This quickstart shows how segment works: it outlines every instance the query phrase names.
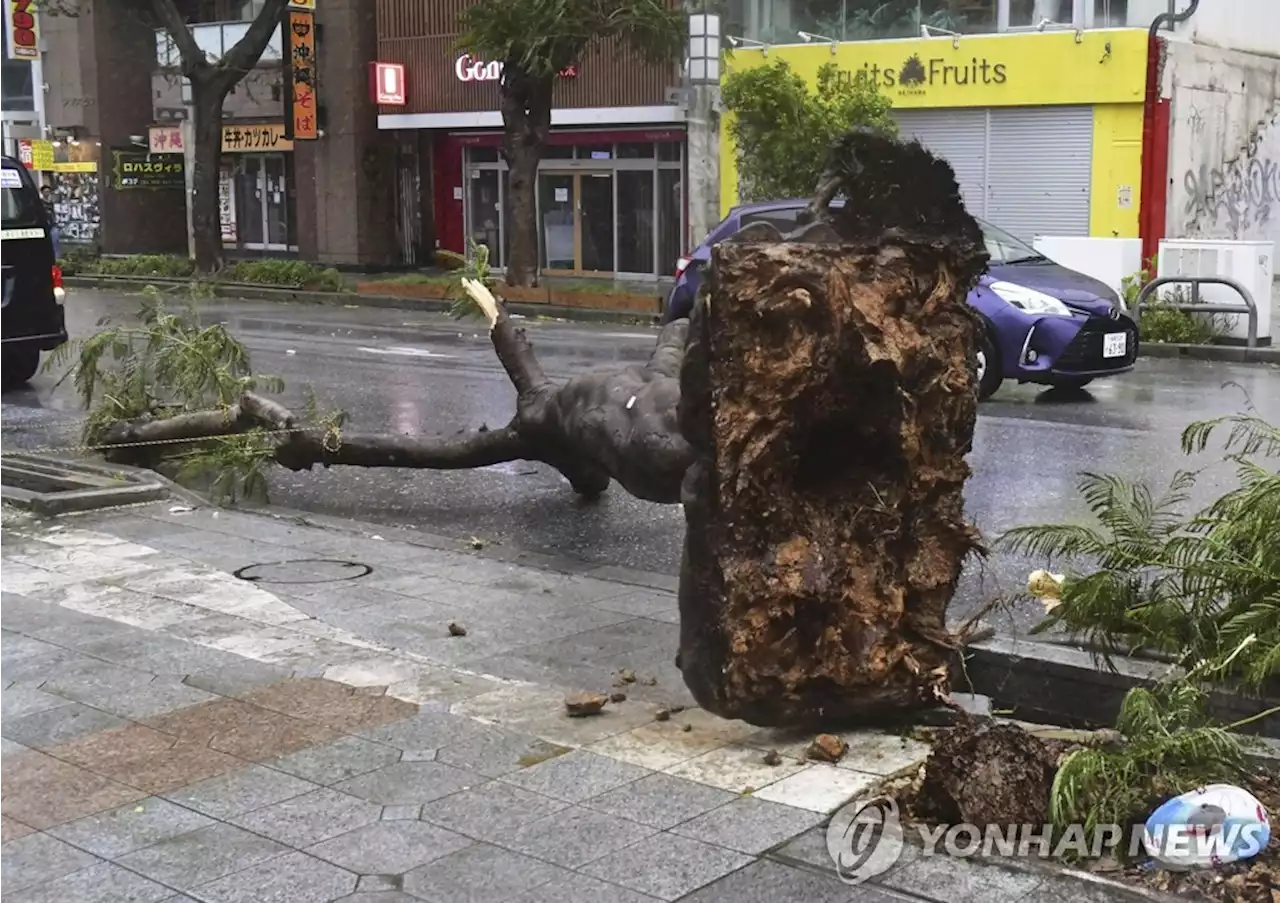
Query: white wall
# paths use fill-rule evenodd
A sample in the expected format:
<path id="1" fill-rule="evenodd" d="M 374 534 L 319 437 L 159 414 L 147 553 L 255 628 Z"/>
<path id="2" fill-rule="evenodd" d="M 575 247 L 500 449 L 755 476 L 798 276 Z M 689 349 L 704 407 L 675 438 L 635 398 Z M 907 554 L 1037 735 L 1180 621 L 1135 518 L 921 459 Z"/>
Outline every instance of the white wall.
<path id="1" fill-rule="evenodd" d="M 1169 181 L 1166 233 L 1168 238 L 1197 237 L 1280 241 L 1280 59 L 1174 41 L 1170 42 L 1164 80 L 1164 92 L 1171 102 Z"/>
<path id="2" fill-rule="evenodd" d="M 1280 57 L 1280 3 L 1275 0 L 1201 0 L 1200 6 L 1191 18 L 1177 27 L 1174 34 L 1177 38 L 1202 44 L 1276 57 Z M 1185 9 L 1190 0 L 1177 0 L 1177 10 Z"/>

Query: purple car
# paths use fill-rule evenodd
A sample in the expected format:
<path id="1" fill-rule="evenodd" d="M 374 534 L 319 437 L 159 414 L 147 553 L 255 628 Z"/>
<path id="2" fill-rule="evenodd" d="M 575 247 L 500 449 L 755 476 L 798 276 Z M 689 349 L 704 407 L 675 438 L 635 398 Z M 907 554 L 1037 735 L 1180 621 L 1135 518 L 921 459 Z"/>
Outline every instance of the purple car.
<path id="1" fill-rule="evenodd" d="M 977 356 L 980 398 L 990 398 L 1006 378 L 1049 386 L 1079 388 L 1095 379 L 1132 370 L 1138 351 L 1138 327 L 1124 311 L 1116 293 L 1100 281 L 1058 265 L 1013 236 L 979 220 L 991 258 L 989 268 L 968 298 L 986 324 Z M 713 245 L 752 222 L 769 221 L 785 233 L 797 227 L 797 215 L 808 202 L 800 200 L 751 203 L 735 207 L 695 250 L 677 262 L 677 281 L 667 301 L 664 322 L 689 315 Z"/>

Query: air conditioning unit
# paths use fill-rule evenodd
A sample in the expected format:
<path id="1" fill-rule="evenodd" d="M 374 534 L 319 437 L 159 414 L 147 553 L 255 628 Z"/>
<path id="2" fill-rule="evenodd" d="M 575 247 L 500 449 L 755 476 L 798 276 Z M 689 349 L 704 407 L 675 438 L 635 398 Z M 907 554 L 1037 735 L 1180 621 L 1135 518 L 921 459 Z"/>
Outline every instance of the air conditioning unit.
<path id="1" fill-rule="evenodd" d="M 1126 278 L 1135 276 L 1141 269 L 1142 248 L 1140 239 L 1066 236 L 1044 236 L 1036 235 L 1033 243 L 1034 249 L 1060 265 L 1099 280 L 1122 296 L 1123 282 Z"/>
<path id="2" fill-rule="evenodd" d="M 1159 247 L 1158 276 L 1219 276 L 1233 279 L 1241 284 L 1250 292 L 1258 310 L 1257 338 L 1260 345 L 1270 345 L 1271 339 L 1275 243 L 1270 242 L 1192 239 L 1161 240 Z M 1235 342 L 1244 342 L 1248 333 L 1247 316 L 1236 314 L 1209 315 L 1224 329 L 1222 337 Z M 1237 292 L 1226 285 L 1201 285 L 1201 302 L 1236 306 L 1243 303 Z M 1165 297 L 1178 286 L 1172 285 L 1159 292 Z M 1190 286 L 1182 286 L 1184 295 Z"/>

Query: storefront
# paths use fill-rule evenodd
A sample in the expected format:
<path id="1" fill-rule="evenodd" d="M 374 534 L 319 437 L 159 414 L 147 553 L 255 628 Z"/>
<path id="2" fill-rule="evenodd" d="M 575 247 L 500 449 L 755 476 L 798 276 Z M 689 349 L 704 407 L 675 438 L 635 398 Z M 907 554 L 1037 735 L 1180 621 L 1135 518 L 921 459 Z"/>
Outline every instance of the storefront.
<path id="1" fill-rule="evenodd" d="M 667 100 L 671 88 L 680 83 L 675 67 L 652 67 L 602 46 L 559 75 L 553 104 L 551 132 L 539 168 L 536 203 L 539 262 L 543 272 L 570 275 L 623 275 L 653 278 L 668 275 L 686 244 L 687 188 L 683 110 Z M 504 266 L 512 230 L 506 164 L 501 155 L 502 119 L 497 107 L 501 65 L 457 51 L 456 14 L 466 4 L 461 0 L 441 0 L 442 9 L 424 27 L 413 0 L 387 0 L 379 5 L 379 61 L 400 65 L 372 87 L 379 104 L 379 129 L 396 131 L 401 158 L 397 222 L 407 263 L 417 233 L 434 233 L 434 247 L 465 253 L 469 240 L 489 245 L 494 266 Z M 432 229 L 419 228 L 426 215 L 431 217 Z"/>
<path id="2" fill-rule="evenodd" d="M 904 137 L 915 137 L 951 162 L 971 213 L 1030 241 L 1035 235 L 1138 237 L 1139 223 L 1144 95 L 1147 54 L 1147 33 L 1137 28 L 908 39 L 770 47 L 767 56 L 759 49 L 738 49 L 726 64 L 730 72 L 783 59 L 812 84 L 821 65 L 834 62 L 842 79 L 870 79 L 893 101 L 893 114 Z M 738 200 L 736 157 L 726 122 L 722 120 L 721 195 L 724 212 Z"/>
<path id="3" fill-rule="evenodd" d="M 51 188 L 55 219 L 59 226 L 61 245 L 96 246 L 101 239 L 101 204 L 98 159 L 101 147 L 97 141 L 68 139 L 59 141 L 18 139 L 17 146 L 19 160 L 32 172 L 40 186 Z"/>
<path id="4" fill-rule="evenodd" d="M 224 248 L 269 254 L 297 252 L 296 190 L 293 172 L 293 143 L 284 136 L 284 123 L 226 123 L 222 129 L 222 158 L 219 183 L 220 223 Z M 149 132 L 150 151 L 154 154 L 180 154 L 184 153 L 182 128 L 175 126 L 153 126 Z"/>

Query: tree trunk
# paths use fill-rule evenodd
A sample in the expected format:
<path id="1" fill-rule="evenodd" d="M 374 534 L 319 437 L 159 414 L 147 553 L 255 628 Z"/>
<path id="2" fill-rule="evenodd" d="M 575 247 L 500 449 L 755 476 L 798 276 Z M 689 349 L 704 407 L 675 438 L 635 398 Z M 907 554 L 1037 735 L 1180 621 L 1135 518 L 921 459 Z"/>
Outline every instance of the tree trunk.
<path id="1" fill-rule="evenodd" d="M 710 712 L 760 725 L 856 724 L 945 700 L 949 665 L 957 644 L 946 628 L 946 609 L 977 533 L 964 522 L 962 493 L 976 418 L 975 353 L 976 319 L 965 297 L 987 263 L 981 232 L 964 210 L 950 167 L 914 146 L 867 134 L 845 146 L 843 194 L 858 201 L 841 221 L 816 224 L 821 244 L 726 241 L 713 249 L 709 300 L 695 309 L 681 381 L 681 433 L 695 450 L 682 493 L 687 529 L 680 579 L 681 642 L 678 662 L 695 699 Z"/>
<path id="2" fill-rule="evenodd" d="M 510 234 L 510 252 L 505 260 L 507 285 L 528 287 L 535 284 L 538 272 L 537 170 L 550 125 L 550 110 L 554 78 L 535 78 L 522 73 L 516 64 L 508 63 L 504 69 L 500 93 L 500 106 L 504 121 L 503 155 L 509 167 L 510 220 L 507 224 Z"/>
<path id="3" fill-rule="evenodd" d="M 203 70 L 191 77 L 193 129 L 195 148 L 192 182 L 192 221 L 197 271 L 208 273 L 221 269 L 224 260 L 221 234 L 219 189 L 221 149 L 221 124 L 225 89 L 212 70 Z"/>

